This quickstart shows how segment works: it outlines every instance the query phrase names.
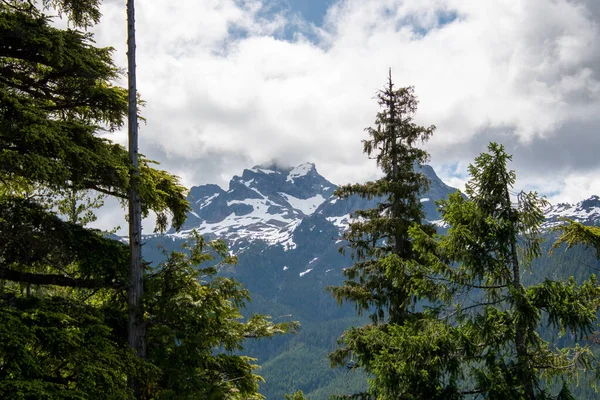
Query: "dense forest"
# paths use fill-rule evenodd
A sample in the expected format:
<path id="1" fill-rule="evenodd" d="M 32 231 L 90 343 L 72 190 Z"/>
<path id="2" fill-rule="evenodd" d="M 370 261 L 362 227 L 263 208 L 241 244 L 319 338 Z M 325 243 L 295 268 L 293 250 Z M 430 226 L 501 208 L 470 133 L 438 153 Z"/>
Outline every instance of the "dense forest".
<path id="1" fill-rule="evenodd" d="M 125 124 L 132 94 L 114 82 L 123 73 L 114 65 L 111 48 L 97 48 L 87 28 L 99 23 L 99 1 L 47 0 L 40 2 L 3 0 L 0 9 L 0 397 L 10 399 L 254 399 L 281 397 L 294 400 L 311 399 L 553 399 L 594 398 L 597 379 L 599 283 L 592 273 L 600 254 L 600 228 L 566 220 L 551 230 L 543 229 L 545 199 L 534 192 L 514 192 L 517 176 L 510 168 L 511 157 L 501 144 L 493 143 L 471 163 L 465 192 L 454 192 L 436 204 L 441 223 L 434 225 L 426 221 L 422 196 L 431 182 L 420 169 L 430 160 L 424 145 L 437 128 L 415 123 L 418 101 L 413 87 L 395 87 L 391 70 L 384 86 L 375 96 L 380 108 L 362 143 L 365 156 L 374 159 L 382 178 L 339 186 L 334 194 L 340 199 L 359 198 L 374 201 L 374 207 L 356 210 L 337 247 L 350 265 L 342 269 L 341 278 L 288 290 L 287 297 L 297 296 L 296 307 L 268 300 L 269 281 L 245 282 L 238 270 L 252 270 L 267 253 L 259 246 L 243 261 L 231 253 L 225 240 L 189 233 L 181 249 L 147 247 L 142 274 L 143 298 L 134 308 L 128 299 L 132 243 L 90 227 L 106 198 L 115 198 L 127 205 L 132 185 L 139 193 L 142 215 L 157 214 L 157 233 L 181 229 L 190 210 L 188 192 L 178 178 L 141 154 L 133 164 L 126 149 L 105 137 Z M 131 347 L 128 335 L 133 314 L 142 318 L 143 352 Z M 73 28 L 55 28 L 47 10 L 64 14 Z M 308 247 L 321 245 L 309 241 L 312 228 L 306 230 Z"/>

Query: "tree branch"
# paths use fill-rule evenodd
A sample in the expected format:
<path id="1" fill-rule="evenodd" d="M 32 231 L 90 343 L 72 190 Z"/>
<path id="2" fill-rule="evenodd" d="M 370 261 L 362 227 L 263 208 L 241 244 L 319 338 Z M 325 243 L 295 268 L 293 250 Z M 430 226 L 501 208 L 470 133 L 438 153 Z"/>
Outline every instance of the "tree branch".
<path id="1" fill-rule="evenodd" d="M 61 275 L 51 274 L 39 274 L 16 271 L 8 268 L 0 268 L 0 279 L 8 280 L 10 281 L 40 285 L 51 285 L 65 287 L 70 287 L 94 289 L 101 288 L 113 288 L 115 289 L 124 288 L 123 282 L 117 282 L 107 279 L 91 279 L 73 278 Z"/>

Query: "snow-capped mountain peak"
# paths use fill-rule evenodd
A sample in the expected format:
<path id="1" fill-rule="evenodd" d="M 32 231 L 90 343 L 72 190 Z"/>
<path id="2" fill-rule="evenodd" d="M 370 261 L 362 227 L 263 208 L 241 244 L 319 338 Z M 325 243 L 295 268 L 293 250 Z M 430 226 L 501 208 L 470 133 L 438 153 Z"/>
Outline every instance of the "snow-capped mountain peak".
<path id="1" fill-rule="evenodd" d="M 216 185 L 205 185 L 191 188 L 189 198 L 192 210 L 181 232 L 171 234 L 177 236 L 186 236 L 193 228 L 202 234 L 210 234 L 226 238 L 233 245 L 243 240 L 261 240 L 269 244 L 280 244 L 286 248 L 293 248 L 292 233 L 303 219 L 313 214 L 331 196 L 337 187 L 318 173 L 314 164 L 306 163 L 293 168 L 274 165 L 258 165 L 244 171 L 230 180 L 227 192 Z"/>
<path id="2" fill-rule="evenodd" d="M 339 240 L 351 221 L 351 214 L 356 210 L 376 207 L 378 199 L 367 200 L 356 196 L 340 199 L 333 194 L 337 187 L 319 174 L 313 163 L 305 163 L 295 167 L 283 167 L 275 164 L 254 166 L 231 178 L 227 192 L 216 185 L 204 185 L 191 188 L 189 198 L 192 209 L 181 232 L 169 232 L 173 236 L 186 237 L 193 228 L 201 234 L 225 238 L 233 249 L 253 241 L 261 241 L 269 245 L 280 245 L 285 250 L 293 249 L 307 241 L 315 230 L 327 233 L 329 239 Z M 563 203 L 551 206 L 546 210 L 544 228 L 550 228 L 562 223 L 563 217 L 587 224 L 596 224 L 600 219 L 600 197 L 593 196 L 576 204 Z M 430 166 L 424 166 L 420 169 L 430 180 L 429 190 L 419 197 L 428 221 L 442 228 L 446 228 L 437 209 L 436 201 L 446 197 L 456 190 L 442 183 Z"/>
<path id="3" fill-rule="evenodd" d="M 600 219 L 600 197 L 594 195 L 589 198 L 581 201 L 575 204 L 563 203 L 552 205 L 545 211 L 546 222 L 544 223 L 544 227 L 548 228 L 562 224 L 565 218 L 570 219 L 585 224 L 597 224 Z"/>
<path id="4" fill-rule="evenodd" d="M 314 163 L 304 163 L 292 169 L 288 174 L 285 181 L 293 183 L 295 178 L 299 178 L 307 176 L 311 174 L 311 173 L 316 174 L 316 168 Z"/>

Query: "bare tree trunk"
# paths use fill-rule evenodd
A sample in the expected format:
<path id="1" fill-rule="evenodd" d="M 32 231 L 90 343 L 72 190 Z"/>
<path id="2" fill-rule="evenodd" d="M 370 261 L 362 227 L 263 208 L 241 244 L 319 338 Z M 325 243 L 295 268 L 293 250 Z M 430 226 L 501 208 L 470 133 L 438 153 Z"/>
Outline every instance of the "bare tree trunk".
<path id="1" fill-rule="evenodd" d="M 143 291 L 141 247 L 141 202 L 137 189 L 139 178 L 138 143 L 137 99 L 136 78 L 136 68 L 135 53 L 136 49 L 135 38 L 135 21 L 134 0 L 127 0 L 128 50 L 128 98 L 129 102 L 128 119 L 129 155 L 132 166 L 130 180 L 129 215 L 130 267 L 130 273 L 128 289 L 128 342 L 141 358 L 145 358 L 145 327 L 143 319 L 142 301 Z M 130 380 L 135 396 L 139 398 L 140 389 L 139 383 L 134 380 Z"/>

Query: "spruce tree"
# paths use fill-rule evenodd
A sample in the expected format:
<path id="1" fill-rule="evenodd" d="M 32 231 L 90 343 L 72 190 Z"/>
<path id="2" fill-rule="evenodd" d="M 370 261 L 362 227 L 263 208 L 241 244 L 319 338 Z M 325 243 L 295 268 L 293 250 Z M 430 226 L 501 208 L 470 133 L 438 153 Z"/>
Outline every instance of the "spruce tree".
<path id="1" fill-rule="evenodd" d="M 434 125 L 427 128 L 415 124 L 414 119 L 418 104 L 413 87 L 406 87 L 395 90 L 390 71 L 387 86 L 376 94 L 381 110 L 375 118 L 375 127 L 365 128 L 370 138 L 363 141 L 365 155 L 374 158 L 383 175 L 380 179 L 362 184 L 351 184 L 339 187 L 335 194 L 341 198 L 357 195 L 363 198 L 380 200 L 376 208 L 356 211 L 352 216 L 354 221 L 344 235 L 350 251 L 357 263 L 343 271 L 347 279 L 344 286 L 328 288 L 339 302 L 348 301 L 354 302 L 359 313 L 373 310 L 371 317 L 374 322 L 401 323 L 406 317 L 413 302 L 409 284 L 412 276 L 403 267 L 403 263 L 415 259 L 407 230 L 414 224 L 422 225 L 424 215 L 418 195 L 426 190 L 428 183 L 427 179 L 417 168 L 428 160 L 428 152 L 415 146 L 427 141 L 435 129 Z M 422 226 L 426 230 L 432 232 L 431 227 Z"/>
<path id="2" fill-rule="evenodd" d="M 418 168 L 428 160 L 428 153 L 416 146 L 427 141 L 435 130 L 435 126 L 425 127 L 417 125 L 414 121 L 418 103 L 412 87 L 394 88 L 390 73 L 386 87 L 377 93 L 377 100 L 382 110 L 376 114 L 375 127 L 366 128 L 369 138 L 363 141 L 365 155 L 374 158 L 383 175 L 380 179 L 371 182 L 341 186 L 336 193 L 342 198 L 357 195 L 365 198 L 378 200 L 377 206 L 372 209 L 357 211 L 351 215 L 354 219 L 344 237 L 355 263 L 343 272 L 346 279 L 343 286 L 328 288 L 339 302 L 353 302 L 360 314 L 366 311 L 370 313 L 372 324 L 347 330 L 340 340 L 342 347 L 329 355 L 333 365 L 343 365 L 350 361 L 351 368 L 361 367 L 375 376 L 371 381 L 370 394 L 361 394 L 366 398 L 373 396 L 380 398 L 400 398 L 406 390 L 402 383 L 409 385 L 408 393 L 417 393 L 423 398 L 434 398 L 422 381 L 429 382 L 441 367 L 426 358 L 414 359 L 392 375 L 386 375 L 386 362 L 382 361 L 381 355 L 387 353 L 392 363 L 396 353 L 394 340 L 413 342 L 412 337 L 421 335 L 420 331 L 430 318 L 416 307 L 418 301 L 426 299 L 434 304 L 444 293 L 443 287 L 430 279 L 431 273 L 414 250 L 409 235 L 409 228 L 416 226 L 431 236 L 434 232 L 433 227 L 423 223 L 424 215 L 419 197 L 427 188 L 428 181 Z M 425 370 L 429 372 L 420 377 L 416 375 Z"/>
<path id="3" fill-rule="evenodd" d="M 448 233 L 435 244 L 425 235 L 413 229 L 414 242 L 438 273 L 438 279 L 446 281 L 453 294 L 452 301 L 446 303 L 446 310 L 439 314 L 440 321 L 444 321 L 449 334 L 444 342 L 448 345 L 455 342 L 455 362 L 460 363 L 460 389 L 456 391 L 457 396 L 478 395 L 492 399 L 527 399 L 569 398 L 567 382 L 581 372 L 594 367 L 593 357 L 589 348 L 577 346 L 559 349 L 540 337 L 538 330 L 544 322 L 564 334 L 568 332 L 580 338 L 590 333 L 595 322 L 600 290 L 594 277 L 578 285 L 573 278 L 565 282 L 545 279 L 542 283 L 526 287 L 522 284 L 521 277 L 531 266 L 531 262 L 541 255 L 543 208 L 547 203 L 535 193 L 514 193 L 512 189 L 516 179 L 515 172 L 507 170 L 507 162 L 512 158 L 505 153 L 503 146 L 491 143 L 488 152 L 481 154 L 469 168 L 471 179 L 466 187 L 466 197 L 459 192 L 452 194 L 449 199 L 439 202 L 443 219 L 449 226 Z M 562 384 L 554 395 L 552 383 Z"/>

